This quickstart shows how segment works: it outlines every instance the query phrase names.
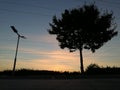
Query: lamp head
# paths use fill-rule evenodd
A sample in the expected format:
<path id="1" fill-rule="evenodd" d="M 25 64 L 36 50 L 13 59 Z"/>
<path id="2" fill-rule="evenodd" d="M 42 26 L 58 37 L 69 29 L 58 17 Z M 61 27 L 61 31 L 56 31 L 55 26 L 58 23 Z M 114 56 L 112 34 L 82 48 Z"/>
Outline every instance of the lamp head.
<path id="1" fill-rule="evenodd" d="M 21 38 L 26 39 L 28 39 L 24 36 L 20 36 Z"/>
<path id="2" fill-rule="evenodd" d="M 25 36 L 21 36 L 18 32 L 14 26 L 10 26 L 13 31 L 14 32 L 21 38 L 26 39 L 26 37 Z"/>
<path id="3" fill-rule="evenodd" d="M 15 28 L 14 26 L 9 26 L 12 28 L 13 32 L 17 33 L 18 35 L 18 32 Z"/>

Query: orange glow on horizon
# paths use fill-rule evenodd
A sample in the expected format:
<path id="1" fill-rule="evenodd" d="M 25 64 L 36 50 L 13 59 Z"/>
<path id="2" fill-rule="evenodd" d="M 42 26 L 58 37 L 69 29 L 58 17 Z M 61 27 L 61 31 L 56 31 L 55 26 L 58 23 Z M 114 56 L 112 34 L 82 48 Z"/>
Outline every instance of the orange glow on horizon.
<path id="1" fill-rule="evenodd" d="M 68 52 L 70 51 L 64 50 L 59 50 L 47 51 L 45 52 L 31 49 L 31 50 L 24 49 L 23 51 L 21 48 L 21 51 L 28 54 L 41 56 L 42 55 L 46 55 L 46 57 L 44 58 L 38 58 L 32 59 L 32 58 L 29 60 L 20 60 L 20 58 L 17 59 L 16 69 L 24 69 L 22 68 L 37 70 L 41 70 L 60 71 L 64 72 L 65 71 L 75 72 L 73 71 L 80 71 L 80 65 L 79 54 L 78 52 L 70 53 Z M 108 63 L 104 61 L 106 60 L 101 60 L 101 63 L 98 57 L 97 59 L 94 55 L 94 54 L 86 52 L 83 52 L 84 68 L 85 70 L 86 68 L 89 64 L 94 63 L 98 64 L 99 66 L 112 66 L 113 65 L 112 61 L 111 64 L 109 61 L 109 65 L 108 64 Z M 2 63 L 5 63 L 0 66 L 0 71 L 8 69 L 6 70 L 12 70 L 13 64 L 13 60 L 2 60 L 1 64 Z M 114 63 L 117 65 L 118 65 L 118 63 Z"/>

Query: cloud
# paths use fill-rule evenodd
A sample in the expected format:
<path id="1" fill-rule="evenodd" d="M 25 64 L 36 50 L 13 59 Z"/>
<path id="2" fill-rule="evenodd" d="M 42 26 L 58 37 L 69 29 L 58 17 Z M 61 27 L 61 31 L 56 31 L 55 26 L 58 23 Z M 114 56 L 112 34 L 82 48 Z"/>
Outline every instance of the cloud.
<path id="1" fill-rule="evenodd" d="M 59 50 L 43 51 L 45 50 L 41 51 L 40 51 L 36 49 L 25 48 L 21 48 L 19 52 L 19 55 L 17 60 L 16 69 L 26 68 L 31 69 L 46 70 L 63 71 L 79 71 L 80 69 L 80 63 L 79 56 L 79 52 L 70 53 L 69 51 L 65 49 L 66 50 L 57 49 Z M 85 51 L 83 52 L 84 58 L 83 56 L 84 62 L 84 67 L 86 68 L 89 64 L 94 63 L 96 63 L 101 66 L 101 65 L 106 66 L 106 65 L 110 65 L 112 66 L 114 64 L 118 66 L 119 66 L 119 63 L 115 63 L 114 61 L 110 61 L 109 64 L 107 60 L 106 62 L 105 59 L 100 61 L 100 60 L 96 55 L 96 57 L 91 53 Z M 13 65 L 13 60 L 11 57 L 11 60 L 2 60 L 0 61 L 2 64 L 0 66 L 0 70 L 7 69 L 12 69 Z M 20 54 L 23 53 L 23 55 Z M 23 60 L 21 58 L 22 56 Z M 28 58 L 28 60 L 25 59 Z"/>
<path id="2" fill-rule="evenodd" d="M 69 71 L 79 71 L 80 65 L 80 61 L 79 52 L 70 53 L 69 51 L 65 49 L 66 50 L 62 50 L 60 49 L 56 50 L 40 51 L 36 49 L 31 49 L 27 48 L 29 49 L 21 49 L 21 52 L 24 52 L 24 54 L 29 54 L 26 56 L 30 57 L 29 56 L 31 57 L 31 55 L 35 55 L 35 57 L 34 58 L 30 58 L 30 60 L 26 60 L 24 61 L 22 60 L 20 65 L 17 66 L 19 66 L 23 65 L 25 67 L 37 69 L 43 70 L 41 69 L 48 70 L 52 70 L 63 71 L 61 70 L 66 71 L 66 70 Z M 92 56 L 90 57 L 91 54 L 84 52 L 83 51 L 84 55 L 83 53 L 84 57 L 83 56 L 84 60 L 84 66 L 86 67 L 90 64 L 94 62 L 95 62 L 94 56 L 93 58 Z M 40 57 L 37 57 L 38 56 Z M 26 63 L 28 64 L 25 64 Z"/>
<path id="3" fill-rule="evenodd" d="M 28 38 L 29 39 L 34 42 L 49 43 L 54 44 L 58 43 L 57 42 L 57 41 L 54 35 L 48 35 L 50 34 L 46 35 L 33 35 Z"/>
<path id="4" fill-rule="evenodd" d="M 17 69 L 24 68 L 36 69 L 43 70 L 49 70 L 64 71 L 75 71 L 77 70 L 78 72 L 79 68 L 79 63 L 78 65 L 79 59 L 79 55 L 76 53 L 69 53 L 69 51 L 65 50 L 54 50 L 48 51 L 50 50 L 46 51 L 40 51 L 36 49 L 25 48 L 21 48 L 19 52 L 19 55 L 16 66 Z M 24 54 L 21 54 L 22 53 Z M 37 57 L 38 56 L 40 57 Z"/>
<path id="5" fill-rule="evenodd" d="M 68 61 L 70 62 L 66 61 L 68 62 L 61 60 L 56 60 L 58 61 L 54 60 L 44 59 L 40 60 L 38 59 L 34 59 L 36 60 L 32 60 L 28 62 L 29 61 L 18 61 L 17 66 L 18 69 L 23 68 L 35 69 L 42 70 L 47 70 L 62 71 L 79 71 L 79 68 L 77 66 L 77 62 L 75 61 Z"/>
<path id="6" fill-rule="evenodd" d="M 48 50 L 48 51 L 33 49 L 31 49 L 27 48 L 29 49 L 24 48 L 26 49 L 23 48 L 19 50 L 21 51 L 19 52 L 23 52 L 25 54 L 39 56 L 47 56 L 45 57 L 51 60 L 52 59 L 58 60 L 56 59 L 60 60 L 58 59 L 63 60 L 74 60 L 78 58 L 79 56 L 79 54 L 75 53 L 70 53 L 69 51 L 58 49 L 60 50 Z"/>

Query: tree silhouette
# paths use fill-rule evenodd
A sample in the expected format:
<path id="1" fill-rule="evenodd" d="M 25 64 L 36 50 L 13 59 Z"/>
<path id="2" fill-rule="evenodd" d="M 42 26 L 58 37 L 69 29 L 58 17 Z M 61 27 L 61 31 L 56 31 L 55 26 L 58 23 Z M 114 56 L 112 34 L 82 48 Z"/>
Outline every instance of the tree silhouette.
<path id="1" fill-rule="evenodd" d="M 83 57 L 82 53 L 83 49 L 87 49 L 92 51 L 94 53 L 96 49 L 98 49 L 102 46 L 108 41 L 112 39 L 113 37 L 117 35 L 117 31 L 115 31 L 116 25 L 113 21 L 114 20 L 113 13 L 114 12 L 108 12 L 107 10 L 103 12 L 100 11 L 95 4 L 91 4 L 89 5 L 83 5 L 83 7 L 71 9 L 72 10 L 67 10 L 67 9 L 62 13 L 60 18 L 57 18 L 55 15 L 53 18 L 53 22 L 51 23 L 50 24 L 51 29 L 48 30 L 49 34 L 56 35 L 57 37 L 55 38 L 59 41 L 59 45 L 62 49 L 67 48 L 71 51 L 69 52 L 75 52 L 73 51 L 79 50 L 80 54 L 80 59 L 81 67 L 80 65 L 81 73 L 84 73 L 83 61 Z"/>

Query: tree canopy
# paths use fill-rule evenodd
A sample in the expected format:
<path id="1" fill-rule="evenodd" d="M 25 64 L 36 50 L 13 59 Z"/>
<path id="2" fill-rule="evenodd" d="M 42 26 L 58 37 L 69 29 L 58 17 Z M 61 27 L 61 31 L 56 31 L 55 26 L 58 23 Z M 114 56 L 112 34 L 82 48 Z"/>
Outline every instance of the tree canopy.
<path id="1" fill-rule="evenodd" d="M 67 10 L 67 9 L 61 14 L 61 18 L 57 18 L 56 16 L 53 17 L 53 21 L 54 22 L 50 23 L 51 29 L 48 30 L 49 33 L 58 36 L 55 38 L 59 41 L 59 45 L 62 49 L 67 48 L 71 51 L 69 52 L 73 52 L 77 50 L 80 50 L 80 54 L 81 60 L 83 59 L 82 56 L 82 50 L 85 49 L 89 49 L 93 52 L 95 52 L 95 50 L 100 48 L 102 46 L 108 41 L 112 39 L 113 37 L 117 35 L 117 31 L 115 31 L 116 25 L 114 22 L 113 12 L 108 12 L 107 10 L 103 12 L 100 11 L 95 4 L 92 4 L 88 5 L 84 5 L 83 7 L 71 9 Z M 80 69 L 83 69 L 83 65 L 81 65 L 82 68 Z M 83 61 L 80 62 L 83 63 Z"/>

